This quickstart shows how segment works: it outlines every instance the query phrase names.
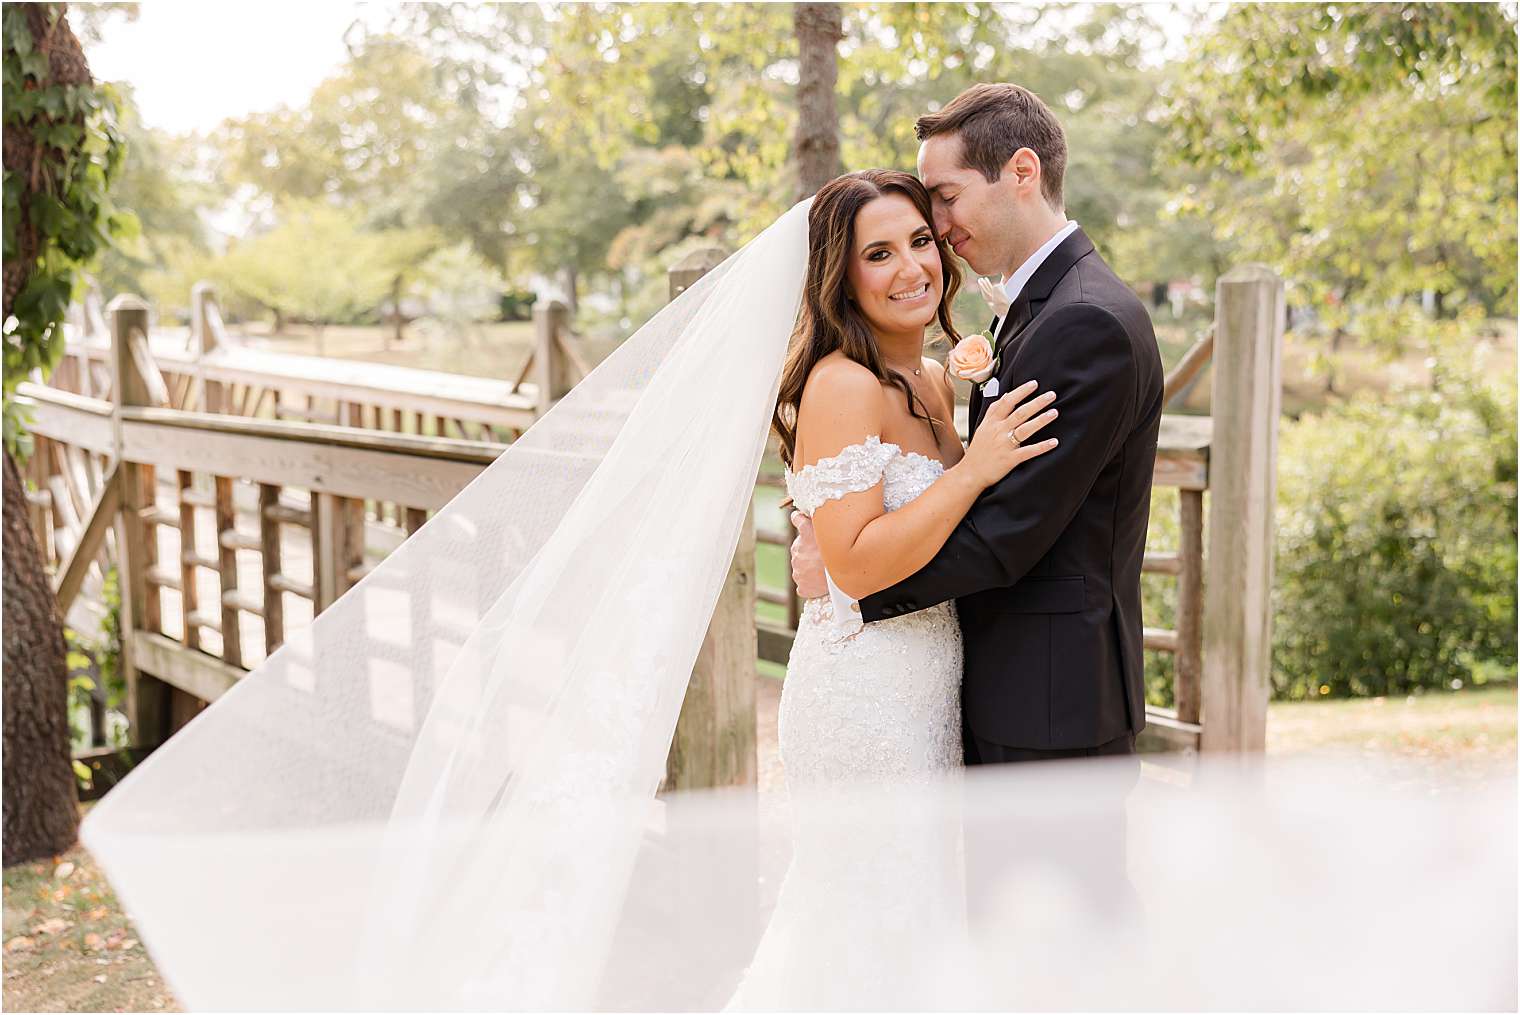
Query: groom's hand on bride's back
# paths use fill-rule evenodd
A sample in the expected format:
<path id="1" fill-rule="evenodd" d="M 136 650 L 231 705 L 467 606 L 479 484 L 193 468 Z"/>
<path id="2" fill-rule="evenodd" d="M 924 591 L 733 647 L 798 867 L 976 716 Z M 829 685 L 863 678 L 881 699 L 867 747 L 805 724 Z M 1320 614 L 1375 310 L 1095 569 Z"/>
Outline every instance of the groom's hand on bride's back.
<path id="1" fill-rule="evenodd" d="M 798 595 L 804 599 L 817 598 L 828 594 L 824 566 L 814 533 L 811 518 L 799 511 L 793 511 L 789 519 L 799 533 L 791 545 L 790 553 L 792 576 Z"/>

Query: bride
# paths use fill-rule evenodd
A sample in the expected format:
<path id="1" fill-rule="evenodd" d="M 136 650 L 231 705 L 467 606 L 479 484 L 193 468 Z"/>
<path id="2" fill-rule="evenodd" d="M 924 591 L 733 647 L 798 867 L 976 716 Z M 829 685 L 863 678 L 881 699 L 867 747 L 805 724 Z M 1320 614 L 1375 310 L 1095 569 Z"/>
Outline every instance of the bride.
<path id="1" fill-rule="evenodd" d="M 953 426 L 954 398 L 946 367 L 923 355 L 926 327 L 936 320 L 947 337 L 956 338 L 948 307 L 959 285 L 959 273 L 931 227 L 929 194 L 915 177 L 896 171 L 868 170 L 839 177 L 819 191 L 810 210 L 806 294 L 797 334 L 783 371 L 775 419 L 789 492 L 799 511 L 812 517 L 832 585 L 856 601 L 906 578 L 931 560 L 980 493 L 1018 465 L 1057 446 L 1055 439 L 1024 443 L 1057 416 L 1054 391 L 1031 398 L 1033 381 L 997 400 L 969 448 L 964 450 Z M 962 645 L 952 602 L 864 627 L 855 603 L 836 610 L 830 598 L 805 603 L 783 688 L 779 719 L 781 755 L 789 783 L 909 776 L 957 767 L 962 756 L 959 708 Z"/>
<path id="2" fill-rule="evenodd" d="M 932 559 L 979 494 L 1018 465 L 1057 446 L 1055 439 L 1025 443 L 1057 416 L 1054 391 L 1031 398 L 1031 382 L 995 402 L 965 450 L 953 427 L 954 397 L 946 367 L 923 355 L 926 328 L 936 320 L 947 338 L 957 338 L 948 307 L 959 285 L 959 272 L 932 228 L 929 193 L 918 179 L 900 171 L 868 170 L 839 177 L 817 192 L 810 211 L 805 300 L 782 377 L 774 421 L 790 494 L 798 510 L 811 517 L 832 587 L 854 601 L 899 582 Z M 930 779 L 961 766 L 961 636 L 953 602 L 864 626 L 855 603 L 828 598 L 806 601 L 787 668 L 779 712 L 780 753 L 789 790 L 801 796 L 792 864 L 755 960 L 730 1008 L 935 1006 L 946 998 L 913 993 L 938 981 L 923 974 L 921 954 L 886 962 L 882 953 L 907 939 L 951 941 L 963 886 L 947 882 L 953 844 L 887 833 L 863 849 L 855 827 L 837 820 L 849 797 L 832 790 L 863 781 Z M 862 976 L 843 973 L 844 957 L 865 947 L 872 955 Z M 944 933 L 926 933 L 924 921 L 938 921 Z M 894 933 L 895 925 L 913 925 L 913 935 Z"/>

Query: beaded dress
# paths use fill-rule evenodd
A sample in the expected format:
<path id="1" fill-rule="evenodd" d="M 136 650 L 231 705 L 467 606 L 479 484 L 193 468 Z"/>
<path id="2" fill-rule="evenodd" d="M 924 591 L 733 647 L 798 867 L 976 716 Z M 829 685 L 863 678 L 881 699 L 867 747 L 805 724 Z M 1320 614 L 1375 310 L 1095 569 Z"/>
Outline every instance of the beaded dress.
<path id="1" fill-rule="evenodd" d="M 962 641 L 953 601 L 864 626 L 857 609 L 842 617 L 829 597 L 805 602 L 788 665 L 778 716 L 780 753 L 788 786 L 845 780 L 908 777 L 942 772 L 962 764 L 959 690 L 962 672 Z M 786 476 L 787 490 L 799 510 L 810 517 L 823 503 L 882 484 L 885 511 L 896 511 L 926 491 L 945 471 L 939 461 L 872 437 Z"/>
<path id="2" fill-rule="evenodd" d="M 728 1010 L 931 1008 L 944 999 L 927 990 L 925 940 L 948 946 L 965 924 L 958 843 L 942 834 L 954 824 L 897 813 L 886 819 L 867 803 L 870 784 L 941 780 L 962 766 L 959 690 L 962 672 L 962 639 L 953 602 L 865 625 L 855 610 L 839 616 L 831 596 L 806 601 L 787 668 L 778 717 L 780 754 L 794 807 L 793 855 L 770 921 Z M 885 510 L 898 510 L 928 489 L 944 472 L 942 463 L 874 437 L 785 476 L 787 489 L 798 509 L 809 516 L 823 503 L 882 484 Z"/>

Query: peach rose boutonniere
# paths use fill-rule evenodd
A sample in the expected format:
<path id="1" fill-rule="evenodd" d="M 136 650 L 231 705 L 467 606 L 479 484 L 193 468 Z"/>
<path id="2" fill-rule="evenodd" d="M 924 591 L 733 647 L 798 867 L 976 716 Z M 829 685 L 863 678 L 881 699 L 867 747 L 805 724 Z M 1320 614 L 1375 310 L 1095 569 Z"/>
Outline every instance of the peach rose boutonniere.
<path id="1" fill-rule="evenodd" d="M 983 394 L 988 396 L 990 387 L 994 395 L 997 382 L 992 376 L 997 367 L 997 361 L 992 344 L 985 334 L 974 334 L 962 338 L 947 356 L 947 365 L 952 375 L 975 384 L 987 383 L 983 388 Z"/>

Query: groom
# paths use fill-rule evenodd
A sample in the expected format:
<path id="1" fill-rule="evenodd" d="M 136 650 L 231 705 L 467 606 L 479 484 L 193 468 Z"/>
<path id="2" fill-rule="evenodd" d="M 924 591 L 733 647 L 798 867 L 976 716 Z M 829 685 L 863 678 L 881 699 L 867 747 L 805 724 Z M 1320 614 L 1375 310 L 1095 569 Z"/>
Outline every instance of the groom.
<path id="1" fill-rule="evenodd" d="M 1038 96 L 1015 84 L 978 84 L 916 123 L 919 176 L 932 193 L 935 229 L 979 276 L 1001 277 L 1010 308 L 989 329 L 997 351 L 996 388 L 972 391 L 969 409 L 973 433 L 995 391 L 1007 392 L 1028 379 L 1056 393 L 1060 419 L 1051 427 L 1060 447 L 1021 465 L 982 495 L 933 559 L 916 574 L 859 602 L 866 623 L 896 617 L 955 598 L 964 640 L 963 737 L 967 765 L 1134 753 L 1136 735 L 1145 725 L 1140 581 L 1162 404 L 1163 370 L 1152 326 L 1142 303 L 1103 261 L 1088 238 L 1064 213 L 1063 178 L 1068 155 L 1062 126 Z M 792 550 L 794 580 L 804 599 L 829 594 L 809 521 L 794 515 L 800 531 Z"/>

